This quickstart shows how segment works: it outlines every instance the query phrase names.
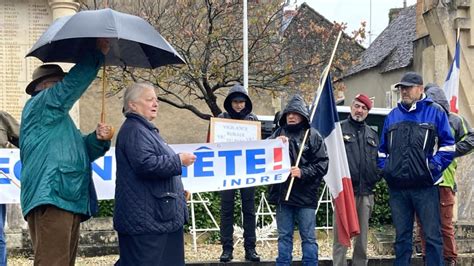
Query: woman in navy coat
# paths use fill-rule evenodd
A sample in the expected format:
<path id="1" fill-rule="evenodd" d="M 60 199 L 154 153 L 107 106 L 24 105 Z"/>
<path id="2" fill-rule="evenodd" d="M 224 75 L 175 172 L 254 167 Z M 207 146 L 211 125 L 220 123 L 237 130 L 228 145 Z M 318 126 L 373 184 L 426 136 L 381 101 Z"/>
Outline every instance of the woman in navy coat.
<path id="1" fill-rule="evenodd" d="M 158 128 L 150 122 L 156 118 L 158 110 L 158 101 L 153 85 L 146 83 L 135 83 L 125 91 L 123 111 L 126 119 L 117 136 L 116 149 L 117 170 L 114 217 L 114 228 L 118 232 L 119 240 L 120 258 L 116 265 L 185 265 L 183 226 L 188 219 L 185 195 L 181 178 L 182 166 L 190 166 L 195 160 L 195 155 L 188 153 L 176 154 L 161 137 Z"/>

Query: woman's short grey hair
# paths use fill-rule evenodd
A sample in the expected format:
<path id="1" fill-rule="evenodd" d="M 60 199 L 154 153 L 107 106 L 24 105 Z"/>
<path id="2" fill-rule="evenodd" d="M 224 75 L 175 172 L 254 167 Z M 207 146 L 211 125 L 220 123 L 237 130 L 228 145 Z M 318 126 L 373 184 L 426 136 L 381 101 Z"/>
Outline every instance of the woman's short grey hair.
<path id="1" fill-rule="evenodd" d="M 150 89 L 148 88 L 154 89 L 154 87 L 151 83 L 143 82 L 136 82 L 126 89 L 125 94 L 124 92 L 123 110 L 123 114 L 127 114 L 133 111 L 129 109 L 129 103 L 137 100 L 145 89 Z"/>

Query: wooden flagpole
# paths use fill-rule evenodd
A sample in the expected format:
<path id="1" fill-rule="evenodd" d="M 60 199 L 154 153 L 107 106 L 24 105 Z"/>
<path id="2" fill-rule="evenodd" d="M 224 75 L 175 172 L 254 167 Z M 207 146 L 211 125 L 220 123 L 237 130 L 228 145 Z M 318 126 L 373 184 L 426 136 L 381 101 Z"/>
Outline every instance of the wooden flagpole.
<path id="1" fill-rule="evenodd" d="M 312 111 L 310 117 L 309 123 L 311 124 L 312 121 L 320 99 L 324 85 L 326 82 L 332 62 L 334 58 L 340 39 L 342 35 L 342 29 L 339 33 L 329 61 L 328 66 L 324 69 L 322 73 L 323 77 L 319 86 L 317 93 L 316 99 L 312 108 Z M 302 143 L 300 146 L 300 150 L 299 150 L 297 159 L 296 160 L 295 166 L 299 166 L 299 162 L 300 162 L 305 143 L 306 143 L 309 132 L 311 127 L 310 128 L 306 130 Z M 292 190 L 292 188 L 294 181 L 294 177 L 291 177 L 291 178 L 287 193 L 285 197 L 285 201 L 288 201 Z"/>
<path id="2" fill-rule="evenodd" d="M 11 178 L 5 173 L 1 170 L 0 169 L 0 174 L 4 176 L 9 180 L 19 189 L 21 189 L 21 185 L 15 181 L 15 180 Z"/>

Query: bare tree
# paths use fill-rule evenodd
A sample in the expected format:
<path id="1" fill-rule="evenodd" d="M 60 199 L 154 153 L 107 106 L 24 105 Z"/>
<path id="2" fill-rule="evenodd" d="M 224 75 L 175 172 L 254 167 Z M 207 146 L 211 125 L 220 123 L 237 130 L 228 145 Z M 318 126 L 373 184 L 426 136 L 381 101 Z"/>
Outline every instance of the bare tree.
<path id="1" fill-rule="evenodd" d="M 237 83 L 243 83 L 243 40 L 242 21 L 243 7 L 241 1 L 231 0 L 198 0 L 194 1 L 184 0 L 169 1 L 163 0 L 108 1 L 108 5 L 117 10 L 137 15 L 143 18 L 156 28 L 160 33 L 180 54 L 187 63 L 183 66 L 168 66 L 153 70 L 131 68 L 113 69 L 111 75 L 117 82 L 113 87 L 115 91 L 121 90 L 125 80 L 150 82 L 157 88 L 159 100 L 178 108 L 187 109 L 204 120 L 223 112 L 217 104 L 217 97 L 225 93 L 226 89 Z M 299 87 L 302 80 L 311 80 L 312 83 L 316 83 L 322 68 L 326 64 L 331 49 L 319 49 L 311 44 L 305 36 L 306 32 L 297 32 L 298 38 L 302 38 L 298 44 L 290 40 L 282 34 L 283 6 L 279 1 L 249 1 L 248 7 L 249 43 L 249 85 L 255 92 L 276 93 Z M 339 28 L 314 28 L 309 30 L 316 34 L 327 36 L 327 40 L 333 40 Z M 206 108 L 199 108 L 195 101 L 204 101 Z M 94 7 L 88 1 L 84 1 L 83 8 Z M 94 6 L 101 5 L 94 0 Z"/>

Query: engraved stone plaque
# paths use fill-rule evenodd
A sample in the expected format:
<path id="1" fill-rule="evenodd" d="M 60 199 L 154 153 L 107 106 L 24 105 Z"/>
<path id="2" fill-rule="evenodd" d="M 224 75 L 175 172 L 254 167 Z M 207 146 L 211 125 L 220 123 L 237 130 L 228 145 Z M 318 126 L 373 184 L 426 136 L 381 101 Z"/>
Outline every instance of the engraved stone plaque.
<path id="1" fill-rule="evenodd" d="M 469 155 L 465 156 L 458 159 L 458 167 L 456 173 L 456 179 L 457 189 L 456 198 L 458 206 L 457 213 L 458 217 L 458 221 L 463 223 L 467 222 L 472 224 L 474 220 L 474 178 L 473 180 L 474 172 L 474 152 Z"/>
<path id="2" fill-rule="evenodd" d="M 0 109 L 6 111 L 19 120 L 24 103 L 30 97 L 23 91 L 31 78 L 32 72 L 37 66 L 41 64 L 41 61 L 35 58 L 25 58 L 26 54 L 33 45 L 50 24 L 52 20 L 51 11 L 46 0 L 2 0 L 0 3 L 0 104 Z"/>

